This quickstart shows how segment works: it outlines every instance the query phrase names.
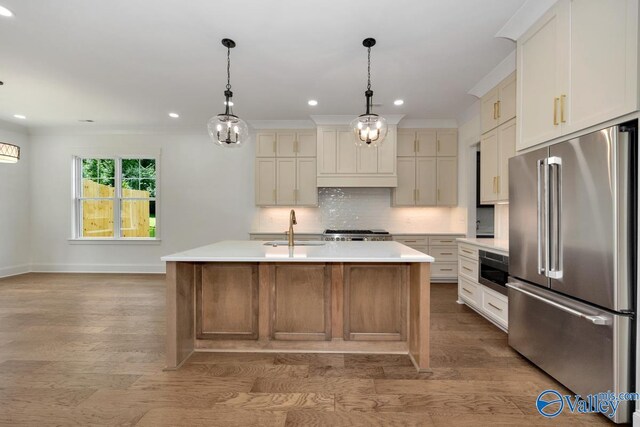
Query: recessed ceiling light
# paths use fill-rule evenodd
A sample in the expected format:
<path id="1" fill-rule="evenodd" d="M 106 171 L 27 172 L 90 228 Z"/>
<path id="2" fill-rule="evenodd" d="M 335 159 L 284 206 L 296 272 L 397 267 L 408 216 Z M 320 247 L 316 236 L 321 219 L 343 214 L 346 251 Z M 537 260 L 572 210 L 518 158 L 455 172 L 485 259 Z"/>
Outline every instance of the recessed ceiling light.
<path id="1" fill-rule="evenodd" d="M 26 119 L 26 116 L 25 116 L 21 114 L 15 114 L 14 117 L 18 119 Z"/>
<path id="2" fill-rule="evenodd" d="M 228 105 L 230 106 L 234 106 L 234 105 L 233 101 L 229 101 Z M 224 101 L 224 105 L 227 105 L 227 101 Z"/>
<path id="3" fill-rule="evenodd" d="M 13 13 L 8 9 L 6 7 L 0 6 L 0 16 L 7 17 L 12 17 L 13 15 Z"/>
<path id="4" fill-rule="evenodd" d="M 394 105 L 399 106 L 404 104 L 404 101 L 402 99 L 398 99 L 394 101 Z"/>
<path id="5" fill-rule="evenodd" d="M 318 105 L 318 101 L 313 99 L 308 101 L 308 105 L 312 106 L 316 106 Z"/>
<path id="6" fill-rule="evenodd" d="M 174 118 L 178 118 L 180 117 L 179 114 L 172 112 L 168 114 L 170 116 L 168 117 Z"/>

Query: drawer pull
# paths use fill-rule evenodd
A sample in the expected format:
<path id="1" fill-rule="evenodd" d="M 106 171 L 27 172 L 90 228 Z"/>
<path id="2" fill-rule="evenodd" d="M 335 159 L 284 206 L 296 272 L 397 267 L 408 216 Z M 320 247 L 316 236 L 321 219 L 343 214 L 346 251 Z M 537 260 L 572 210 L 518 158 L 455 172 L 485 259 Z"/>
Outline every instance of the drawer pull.
<path id="1" fill-rule="evenodd" d="M 442 271 L 453 271 L 453 269 L 451 268 L 447 268 L 449 269 L 439 269 Z"/>
<path id="2" fill-rule="evenodd" d="M 440 240 L 440 243 L 453 243 L 453 241 L 451 240 Z"/>
<path id="3" fill-rule="evenodd" d="M 474 254 L 474 253 L 473 251 L 465 250 L 467 249 L 462 249 L 463 252 L 470 254 Z"/>
<path id="4" fill-rule="evenodd" d="M 404 242 L 409 243 L 417 243 L 417 241 L 415 240 L 404 240 Z"/>
<path id="5" fill-rule="evenodd" d="M 453 253 L 449 252 L 445 252 L 441 253 L 441 255 L 453 255 Z"/>
<path id="6" fill-rule="evenodd" d="M 503 309 L 489 302 L 487 304 L 495 309 L 499 311 L 503 311 Z"/>
<path id="7" fill-rule="evenodd" d="M 468 289 L 463 287 L 462 289 L 469 294 L 473 294 L 473 292 L 469 290 Z"/>
<path id="8" fill-rule="evenodd" d="M 469 272 L 473 272 L 473 270 L 465 266 L 463 266 L 463 269 L 469 271 Z"/>

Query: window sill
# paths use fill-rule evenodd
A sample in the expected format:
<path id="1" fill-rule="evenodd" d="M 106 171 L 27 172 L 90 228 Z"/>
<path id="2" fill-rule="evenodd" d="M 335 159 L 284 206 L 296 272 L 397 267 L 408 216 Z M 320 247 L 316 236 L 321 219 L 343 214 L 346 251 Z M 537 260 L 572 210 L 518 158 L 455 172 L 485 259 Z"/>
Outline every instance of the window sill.
<path id="1" fill-rule="evenodd" d="M 112 239 L 106 238 L 102 239 L 98 238 L 69 238 L 68 240 L 69 244 L 74 245 L 161 245 L 161 239 L 140 239 L 132 238 Z"/>

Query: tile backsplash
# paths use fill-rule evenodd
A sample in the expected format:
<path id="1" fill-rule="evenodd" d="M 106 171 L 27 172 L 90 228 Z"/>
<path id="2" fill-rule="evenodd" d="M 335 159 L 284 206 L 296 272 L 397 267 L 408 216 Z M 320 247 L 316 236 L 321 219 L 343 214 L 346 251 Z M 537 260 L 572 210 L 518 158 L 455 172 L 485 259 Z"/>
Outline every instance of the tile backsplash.
<path id="1" fill-rule="evenodd" d="M 391 207 L 391 188 L 319 188 L 319 208 L 295 208 L 298 221 L 297 232 L 318 232 L 327 228 L 342 229 L 365 228 L 379 228 L 398 233 L 466 232 L 466 210 L 462 208 L 432 207 Z M 253 231 L 271 232 L 288 229 L 288 215 L 290 207 L 258 208 L 253 225 Z"/>

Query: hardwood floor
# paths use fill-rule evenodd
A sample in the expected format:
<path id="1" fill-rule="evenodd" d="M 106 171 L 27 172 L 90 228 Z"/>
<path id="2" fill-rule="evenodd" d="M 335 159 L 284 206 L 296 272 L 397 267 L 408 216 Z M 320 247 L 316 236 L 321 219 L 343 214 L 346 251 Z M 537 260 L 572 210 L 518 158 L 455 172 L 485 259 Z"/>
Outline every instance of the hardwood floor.
<path id="1" fill-rule="evenodd" d="M 258 354 L 196 353 L 179 372 L 163 372 L 165 291 L 163 276 L 145 275 L 30 274 L 0 280 L 0 425 L 21 426 L 76 425 L 203 426 L 307 426 L 311 425 L 378 426 L 586 425 L 609 424 L 602 416 L 562 415 L 549 421 L 538 414 L 533 403 L 539 392 L 548 388 L 565 389 L 509 348 L 505 334 L 465 306 L 456 305 L 456 285 L 432 285 L 432 330 L 431 341 L 432 373 L 417 373 L 407 356 L 383 356 L 336 354 Z"/>

